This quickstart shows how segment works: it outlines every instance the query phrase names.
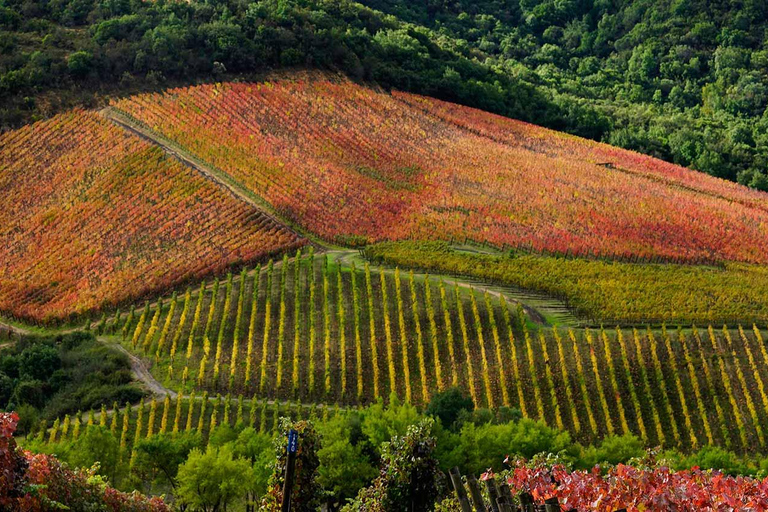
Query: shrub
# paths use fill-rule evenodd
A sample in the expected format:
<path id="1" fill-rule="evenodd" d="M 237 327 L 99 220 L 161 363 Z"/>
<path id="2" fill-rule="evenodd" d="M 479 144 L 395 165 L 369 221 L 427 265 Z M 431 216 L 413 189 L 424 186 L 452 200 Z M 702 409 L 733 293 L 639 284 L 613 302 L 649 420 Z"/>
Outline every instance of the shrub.
<path id="1" fill-rule="evenodd" d="M 409 428 L 405 436 L 396 436 L 382 447 L 382 463 L 379 476 L 371 486 L 362 490 L 354 501 L 342 510 L 349 512 L 364 511 L 373 512 L 396 511 L 407 510 L 412 512 L 431 511 L 439 494 L 439 482 L 440 473 L 437 460 L 433 454 L 436 443 L 435 438 L 430 434 L 434 423 L 428 418 Z"/>
<path id="2" fill-rule="evenodd" d="M 95 510 L 111 512 L 166 512 L 170 510 L 160 497 L 148 498 L 137 493 L 126 494 L 109 487 L 106 482 L 95 474 L 95 469 L 87 470 L 73 470 L 50 455 L 23 453 L 18 449 L 12 436 L 16 428 L 18 417 L 15 413 L 0 413 L 0 510 L 55 510 L 59 509 L 83 511 L 88 510 Z"/>
<path id="3" fill-rule="evenodd" d="M 445 427 L 450 429 L 454 426 L 462 411 L 472 411 L 474 408 L 474 404 L 471 398 L 464 393 L 461 389 L 454 387 L 435 395 L 429 404 L 426 410 L 427 414 L 440 420 L 441 424 Z"/>

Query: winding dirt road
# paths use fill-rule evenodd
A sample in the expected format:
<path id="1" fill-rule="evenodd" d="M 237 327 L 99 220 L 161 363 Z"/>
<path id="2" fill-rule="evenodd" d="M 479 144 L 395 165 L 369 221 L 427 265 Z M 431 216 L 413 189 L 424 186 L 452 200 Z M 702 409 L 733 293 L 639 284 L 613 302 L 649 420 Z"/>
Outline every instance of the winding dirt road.
<path id="1" fill-rule="evenodd" d="M 134 379 L 140 382 L 154 395 L 164 397 L 168 395 L 173 399 L 177 398 L 177 393 L 172 390 L 167 388 L 153 377 L 149 369 L 142 359 L 130 352 L 118 343 L 110 341 L 104 337 L 99 336 L 97 340 L 106 346 L 114 350 L 125 354 L 129 359 Z"/>

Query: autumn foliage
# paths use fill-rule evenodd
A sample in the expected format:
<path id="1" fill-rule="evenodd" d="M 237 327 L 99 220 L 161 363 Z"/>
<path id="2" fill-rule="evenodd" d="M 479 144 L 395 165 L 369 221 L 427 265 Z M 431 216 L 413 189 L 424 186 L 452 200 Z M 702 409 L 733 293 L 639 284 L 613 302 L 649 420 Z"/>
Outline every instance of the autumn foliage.
<path id="1" fill-rule="evenodd" d="M 758 511 L 768 510 L 768 479 L 761 480 L 752 478 L 727 476 L 717 471 L 704 471 L 696 467 L 682 471 L 674 471 L 662 465 L 637 467 L 620 464 L 604 473 L 597 466 L 591 471 L 571 471 L 560 465 L 549 466 L 545 463 L 531 464 L 518 462 L 505 478 L 513 493 L 526 492 L 532 495 L 536 503 L 543 503 L 547 498 L 557 497 L 563 510 L 610 512 L 622 509 L 632 512 L 650 510 L 707 511 L 745 510 Z"/>
<path id="2" fill-rule="evenodd" d="M 136 96 L 114 102 L 114 107 L 175 142 L 267 200 L 277 212 L 323 238 L 342 243 L 359 243 L 392 239 L 466 239 L 545 252 L 692 262 L 722 260 L 766 263 L 768 256 L 768 195 L 645 156 L 442 101 L 399 92 L 388 94 L 341 79 L 312 76 L 272 83 L 211 84 Z"/>
<path id="3" fill-rule="evenodd" d="M 266 255 L 303 244 L 301 239 L 257 210 L 237 200 L 204 177 L 164 154 L 160 149 L 91 112 L 77 110 L 0 135 L 0 245 L 0 313 L 37 321 L 52 320 L 126 301 L 226 269 L 228 265 L 256 260 Z"/>
<path id="4" fill-rule="evenodd" d="M 111 512 L 166 512 L 170 510 L 160 497 L 147 498 L 137 493 L 126 494 L 107 485 L 89 470 L 72 470 L 52 456 L 21 451 L 17 446 L 13 437 L 19 417 L 14 413 L 0 413 L 0 510 L 11 510 L 21 512 L 33 512 L 62 509 L 73 510 L 103 510 Z"/>

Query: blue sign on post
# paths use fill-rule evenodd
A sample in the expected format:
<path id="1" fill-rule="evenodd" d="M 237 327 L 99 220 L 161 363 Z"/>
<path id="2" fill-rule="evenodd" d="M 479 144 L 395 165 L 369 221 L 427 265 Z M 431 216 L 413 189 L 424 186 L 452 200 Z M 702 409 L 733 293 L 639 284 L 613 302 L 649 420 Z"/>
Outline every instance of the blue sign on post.
<path id="1" fill-rule="evenodd" d="M 288 434 L 288 453 L 296 453 L 298 446 L 298 434 L 296 430 L 290 430 Z"/>
<path id="2" fill-rule="evenodd" d="M 298 431 L 291 429 L 288 434 L 288 442 L 285 479 L 283 489 L 283 495 L 282 499 L 281 512 L 290 512 L 291 508 L 291 499 L 295 476 L 295 460 L 297 456 L 298 440 Z"/>

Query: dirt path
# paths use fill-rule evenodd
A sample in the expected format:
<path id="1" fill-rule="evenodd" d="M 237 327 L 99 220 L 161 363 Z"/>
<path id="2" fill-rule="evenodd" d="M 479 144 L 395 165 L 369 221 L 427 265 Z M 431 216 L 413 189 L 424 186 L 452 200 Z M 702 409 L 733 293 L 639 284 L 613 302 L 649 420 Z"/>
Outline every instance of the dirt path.
<path id="1" fill-rule="evenodd" d="M 495 289 L 481 282 L 468 282 L 448 275 L 432 274 L 433 277 L 442 277 L 443 281 L 447 284 L 462 288 L 477 290 L 485 292 L 494 297 L 499 298 L 503 296 L 507 302 L 517 305 L 521 305 L 526 313 L 534 323 L 545 326 L 548 325 L 546 318 L 536 309 Z M 358 251 L 348 250 L 329 250 L 326 254 L 342 265 L 351 266 L 355 259 L 361 257 Z M 389 274 L 394 274 L 394 269 L 382 266 L 383 267 L 377 267 L 377 271 L 383 272 Z M 423 278 L 428 274 L 414 270 L 414 274 Z"/>
<path id="2" fill-rule="evenodd" d="M 153 377 L 149 369 L 142 359 L 130 352 L 118 343 L 110 341 L 104 337 L 99 336 L 97 340 L 108 347 L 124 354 L 128 357 L 130 362 L 132 373 L 135 379 L 143 384 L 152 394 L 163 397 L 169 394 L 172 399 L 176 399 L 177 393 L 163 385 Z"/>
<path id="3" fill-rule="evenodd" d="M 113 107 L 106 107 L 100 111 L 100 115 L 126 130 L 159 147 L 168 154 L 172 156 L 188 167 L 194 170 L 223 187 L 236 198 L 245 202 L 259 211 L 273 223 L 284 227 L 298 237 L 307 239 L 319 246 L 323 245 L 317 239 L 286 220 L 279 217 L 268 203 L 251 192 L 231 177 L 219 170 L 215 169 L 195 158 L 184 150 L 181 146 L 134 121 L 128 115 Z"/>
<path id="4" fill-rule="evenodd" d="M 155 397 L 165 398 L 167 395 L 173 400 L 178 399 L 178 394 L 174 391 L 166 387 L 154 378 L 146 364 L 141 358 L 131 353 L 120 344 L 109 340 L 103 337 L 97 337 L 98 341 L 110 348 L 126 355 L 129 359 L 133 376 L 139 382 Z M 247 404 L 253 402 L 270 405 L 278 404 L 282 406 L 286 406 L 291 405 L 295 407 L 296 403 L 288 400 L 266 399 L 244 399 L 243 402 Z M 322 409 L 324 407 L 335 407 L 335 404 L 327 404 L 319 403 L 315 404 L 307 403 L 301 405 L 305 408 L 310 408 L 314 406 Z M 208 396 L 208 401 L 214 401 L 219 399 L 216 395 L 212 394 Z M 194 399 L 199 402 L 204 398 L 198 393 Z M 192 395 L 182 394 L 181 399 L 190 399 Z M 107 413 L 112 414 L 115 409 L 108 409 Z"/>
<path id="5" fill-rule="evenodd" d="M 14 325 L 6 323 L 0 323 L 0 327 L 4 331 L 8 331 L 14 334 L 25 336 L 31 334 L 31 331 L 21 327 Z"/>
<path id="6" fill-rule="evenodd" d="M 313 242 L 320 252 L 324 251 L 339 262 L 348 265 L 358 255 L 357 251 L 353 250 L 330 247 L 310 234 L 280 218 L 274 212 L 269 204 L 255 195 L 225 173 L 202 162 L 192 156 L 176 143 L 158 134 L 134 120 L 128 115 L 113 107 L 108 107 L 101 110 L 100 114 L 119 126 L 144 139 L 158 146 L 168 154 L 174 157 L 187 166 L 195 170 L 225 188 L 237 198 L 260 210 L 274 223 L 285 226 L 298 236 L 306 238 Z M 443 277 L 445 282 L 466 289 L 472 288 L 488 293 L 497 298 L 503 295 L 510 303 L 522 305 L 524 310 L 534 323 L 541 325 L 549 325 L 546 317 L 536 308 L 481 282 L 469 282 L 447 275 Z M 384 272 L 391 273 L 394 270 L 383 268 Z M 151 305 L 157 304 L 155 300 Z"/>

